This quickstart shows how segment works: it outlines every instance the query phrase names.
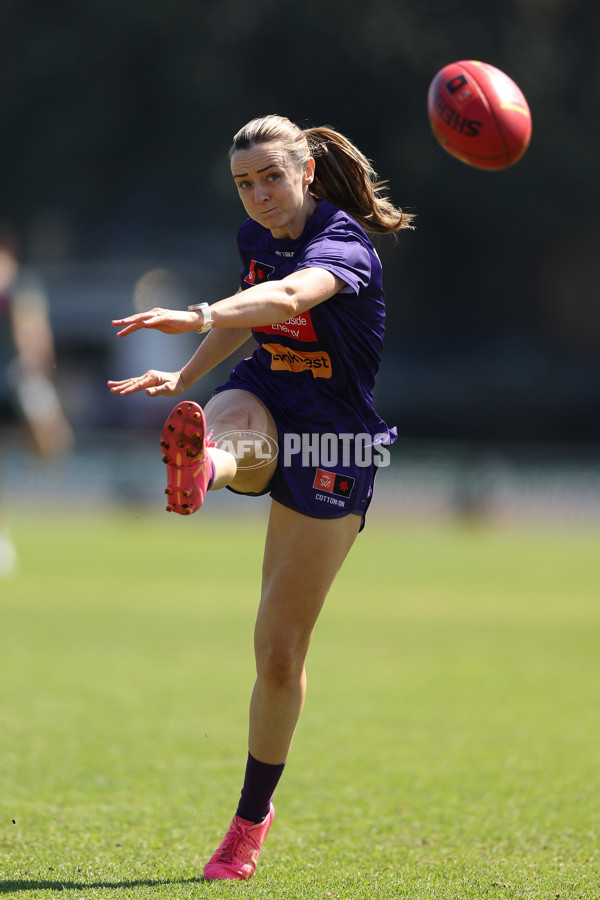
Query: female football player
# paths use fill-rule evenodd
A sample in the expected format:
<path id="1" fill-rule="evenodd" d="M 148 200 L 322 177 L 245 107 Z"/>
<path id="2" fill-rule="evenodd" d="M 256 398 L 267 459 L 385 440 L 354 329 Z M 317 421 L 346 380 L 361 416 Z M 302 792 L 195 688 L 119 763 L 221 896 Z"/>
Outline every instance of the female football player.
<path id="1" fill-rule="evenodd" d="M 301 129 L 284 117 L 269 116 L 251 121 L 236 134 L 230 153 L 231 173 L 248 217 L 237 235 L 242 264 L 239 292 L 209 305 L 203 302 L 184 311 L 157 308 L 113 321 L 122 337 L 145 327 L 173 335 L 196 330 L 207 334 L 192 358 L 178 372 L 149 371 L 140 376 L 107 383 L 114 394 L 125 396 L 143 390 L 150 396 L 179 396 L 252 337 L 259 346 L 233 369 L 227 382 L 218 388 L 203 410 L 193 401 L 179 402 L 167 419 L 160 439 L 167 468 L 167 509 L 185 515 L 200 509 L 207 491 L 223 487 L 247 495 L 271 494 L 271 507 L 265 545 L 261 594 L 254 637 L 257 676 L 250 703 L 248 757 L 240 801 L 224 840 L 203 870 L 206 879 L 247 879 L 253 875 L 262 845 L 274 817 L 273 794 L 284 768 L 305 697 L 305 662 L 315 624 L 330 588 L 363 523 L 371 500 L 376 469 L 396 435 L 373 409 L 373 390 L 382 348 L 385 312 L 381 265 L 367 232 L 387 234 L 411 227 L 412 217 L 390 203 L 369 161 L 350 141 L 330 127 Z"/>

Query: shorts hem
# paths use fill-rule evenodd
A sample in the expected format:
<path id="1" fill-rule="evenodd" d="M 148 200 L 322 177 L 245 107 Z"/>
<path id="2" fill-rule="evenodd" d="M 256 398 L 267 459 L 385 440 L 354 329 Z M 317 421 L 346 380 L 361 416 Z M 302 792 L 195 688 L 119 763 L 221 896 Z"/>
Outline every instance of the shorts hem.
<path id="1" fill-rule="evenodd" d="M 276 496 L 276 492 L 271 491 L 271 498 L 286 507 L 307 517 L 322 520 L 331 520 L 344 518 L 353 514 L 361 517 L 361 525 L 359 532 L 363 530 L 365 526 L 366 514 L 371 500 L 365 509 L 353 509 L 334 511 L 333 509 L 330 514 L 317 514 L 313 512 L 309 512 L 298 505 Z"/>
<path id="2" fill-rule="evenodd" d="M 225 485 L 226 489 L 235 494 L 240 496 L 257 497 L 263 496 L 271 492 L 271 488 L 269 483 L 262 491 L 258 492 L 248 492 L 240 491 L 235 489 L 229 485 Z"/>
<path id="3" fill-rule="evenodd" d="M 268 485 L 263 491 L 254 493 L 248 492 L 244 492 L 236 490 L 230 486 L 226 486 L 227 490 L 236 495 L 254 498 L 270 494 L 271 498 L 281 505 L 309 518 L 321 520 L 331 520 L 343 518 L 349 515 L 358 515 L 361 519 L 361 524 L 359 532 L 363 530 L 365 526 L 366 514 L 369 509 L 359 510 L 353 509 L 345 511 L 333 512 L 328 515 L 318 515 L 301 508 L 297 505 L 276 496 Z"/>

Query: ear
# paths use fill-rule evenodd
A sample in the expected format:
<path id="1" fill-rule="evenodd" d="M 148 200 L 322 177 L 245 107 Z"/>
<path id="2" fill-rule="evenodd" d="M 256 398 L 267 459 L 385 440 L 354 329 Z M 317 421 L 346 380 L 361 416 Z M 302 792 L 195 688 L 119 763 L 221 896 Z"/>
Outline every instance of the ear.
<path id="1" fill-rule="evenodd" d="M 309 157 L 309 158 L 304 168 L 303 179 L 303 183 L 307 185 L 311 184 L 314 180 L 315 170 L 315 161 L 313 157 Z"/>

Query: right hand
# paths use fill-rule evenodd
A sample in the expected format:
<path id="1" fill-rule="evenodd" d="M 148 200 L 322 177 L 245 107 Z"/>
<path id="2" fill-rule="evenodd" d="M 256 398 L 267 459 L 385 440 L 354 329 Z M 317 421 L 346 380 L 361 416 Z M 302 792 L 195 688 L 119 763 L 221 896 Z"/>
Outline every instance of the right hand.
<path id="1" fill-rule="evenodd" d="M 151 329 L 160 331 L 166 334 L 181 334 L 197 330 L 202 322 L 202 314 L 195 311 L 173 310 L 156 307 L 152 309 L 123 318 L 111 320 L 114 327 L 121 327 L 116 337 L 122 337 L 142 329 Z"/>
<path id="2" fill-rule="evenodd" d="M 149 370 L 143 375 L 118 381 L 108 381 L 107 383 L 112 393 L 125 396 L 144 390 L 148 396 L 175 396 L 184 392 L 185 388 L 181 372 L 163 372 L 155 370 Z"/>

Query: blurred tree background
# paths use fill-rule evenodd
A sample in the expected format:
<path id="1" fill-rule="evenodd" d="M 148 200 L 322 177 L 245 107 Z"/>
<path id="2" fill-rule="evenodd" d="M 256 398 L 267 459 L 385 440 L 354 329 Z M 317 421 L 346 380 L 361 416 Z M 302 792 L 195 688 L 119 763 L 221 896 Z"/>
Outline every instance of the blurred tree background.
<path id="1" fill-rule="evenodd" d="M 226 154 L 235 131 L 253 116 L 277 111 L 304 125 L 330 124 L 349 136 L 375 163 L 396 202 L 417 213 L 417 231 L 377 242 L 383 260 L 388 304 L 388 335 L 379 404 L 407 438 L 479 441 L 560 442 L 581 446 L 600 440 L 600 255 L 598 251 L 600 183 L 596 162 L 600 134 L 600 7 L 595 0 L 352 0 L 114 0 L 3 0 L 0 39 L 2 146 L 1 217 L 14 221 L 23 235 L 27 260 L 49 273 L 55 265 L 106 265 L 141 257 L 157 265 L 199 264 L 211 274 L 198 299 L 213 300 L 236 285 L 235 233 L 243 214 L 228 172 Z M 444 153 L 431 136 L 426 111 L 427 88 L 436 71 L 450 61 L 478 58 L 505 70 L 523 89 L 532 110 L 534 139 L 522 162 L 504 172 L 488 173 L 469 168 Z M 83 291 L 76 307 L 82 333 L 96 326 L 98 311 Z M 60 314 L 59 291 L 52 303 Z"/>

